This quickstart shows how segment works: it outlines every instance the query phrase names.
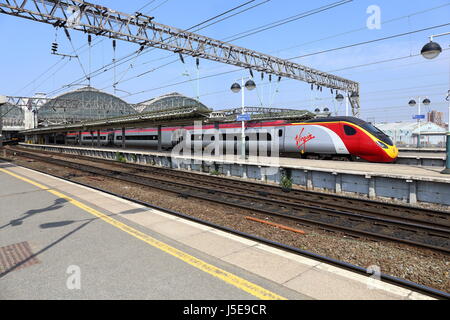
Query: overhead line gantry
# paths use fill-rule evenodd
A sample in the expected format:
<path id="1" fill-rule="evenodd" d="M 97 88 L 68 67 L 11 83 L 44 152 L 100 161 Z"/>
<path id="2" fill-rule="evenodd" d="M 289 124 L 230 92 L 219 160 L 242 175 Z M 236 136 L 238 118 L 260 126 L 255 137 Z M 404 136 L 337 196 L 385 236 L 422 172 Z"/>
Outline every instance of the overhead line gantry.
<path id="1" fill-rule="evenodd" d="M 68 29 L 73 29 L 87 33 L 121 40 L 136 43 L 142 48 L 151 47 L 159 48 L 183 55 L 215 61 L 247 69 L 305 82 L 318 86 L 346 92 L 352 105 L 353 116 L 358 116 L 360 108 L 359 103 L 359 83 L 286 60 L 184 30 L 154 22 L 154 18 L 137 12 L 133 15 L 122 13 L 112 9 L 79 0 L 0 0 L 0 13 L 11 15 Z"/>

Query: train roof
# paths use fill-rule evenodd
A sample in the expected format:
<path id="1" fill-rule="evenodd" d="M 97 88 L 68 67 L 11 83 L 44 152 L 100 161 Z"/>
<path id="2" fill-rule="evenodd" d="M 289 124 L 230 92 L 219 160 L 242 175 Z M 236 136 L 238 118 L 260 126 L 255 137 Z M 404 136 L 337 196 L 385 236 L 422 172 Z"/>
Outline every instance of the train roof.
<path id="1" fill-rule="evenodd" d="M 327 117 L 315 118 L 310 120 L 304 121 L 308 123 L 317 122 L 322 122 L 339 121 L 343 121 L 353 123 L 362 126 L 362 125 L 367 124 L 367 122 L 361 119 L 355 117 L 345 116 L 341 116 L 337 117 Z"/>

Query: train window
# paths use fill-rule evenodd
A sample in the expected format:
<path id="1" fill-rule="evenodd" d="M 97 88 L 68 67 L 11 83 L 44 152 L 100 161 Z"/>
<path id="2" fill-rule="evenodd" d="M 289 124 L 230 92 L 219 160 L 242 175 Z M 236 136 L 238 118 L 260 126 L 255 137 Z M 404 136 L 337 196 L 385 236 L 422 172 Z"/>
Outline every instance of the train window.
<path id="1" fill-rule="evenodd" d="M 281 137 L 283 136 L 283 131 L 280 129 L 278 132 L 278 136 Z"/>
<path id="2" fill-rule="evenodd" d="M 344 131 L 346 135 L 351 136 L 356 134 L 357 132 L 353 127 L 346 125 L 344 125 Z"/>
<path id="3" fill-rule="evenodd" d="M 211 136 L 211 141 L 215 141 L 215 136 Z"/>

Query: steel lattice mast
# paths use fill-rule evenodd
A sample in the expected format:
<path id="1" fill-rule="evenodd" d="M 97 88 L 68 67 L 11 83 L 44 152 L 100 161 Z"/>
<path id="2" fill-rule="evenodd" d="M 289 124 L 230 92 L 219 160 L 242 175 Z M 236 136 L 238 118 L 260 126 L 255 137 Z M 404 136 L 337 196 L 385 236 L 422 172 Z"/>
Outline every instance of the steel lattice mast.
<path id="1" fill-rule="evenodd" d="M 0 0 L 0 13 L 11 15 L 36 21 L 51 24 L 56 27 L 70 28 L 92 34 L 136 43 L 143 47 L 154 47 L 178 53 L 228 64 L 257 71 L 302 81 L 323 87 L 344 91 L 351 95 L 359 97 L 359 83 L 298 64 L 293 62 L 248 49 L 173 27 L 154 22 L 152 18 L 139 13 L 132 15 L 119 12 L 108 8 L 78 0 Z M 351 99 L 353 115 L 358 116 L 359 112 L 359 98 Z"/>

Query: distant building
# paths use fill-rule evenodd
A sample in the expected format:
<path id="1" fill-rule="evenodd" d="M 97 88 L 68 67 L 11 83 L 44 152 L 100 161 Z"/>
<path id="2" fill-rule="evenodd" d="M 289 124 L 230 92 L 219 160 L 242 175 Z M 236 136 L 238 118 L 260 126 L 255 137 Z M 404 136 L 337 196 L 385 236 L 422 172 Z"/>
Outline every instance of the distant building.
<path id="1" fill-rule="evenodd" d="M 419 130 L 419 126 L 418 122 L 396 122 L 394 123 L 379 123 L 374 125 L 377 127 L 388 135 L 398 147 L 417 147 L 417 142 Z M 421 146 L 426 147 L 445 147 L 446 135 L 447 130 L 436 123 L 423 121 L 420 125 L 421 141 Z M 438 134 L 442 132 L 442 135 L 426 135 L 429 134 Z"/>
<path id="2" fill-rule="evenodd" d="M 440 126 L 444 126 L 445 125 L 443 121 L 444 115 L 444 113 L 443 112 L 439 112 L 435 110 L 431 110 L 433 111 L 427 113 L 427 121 L 430 122 L 434 123 Z"/>

